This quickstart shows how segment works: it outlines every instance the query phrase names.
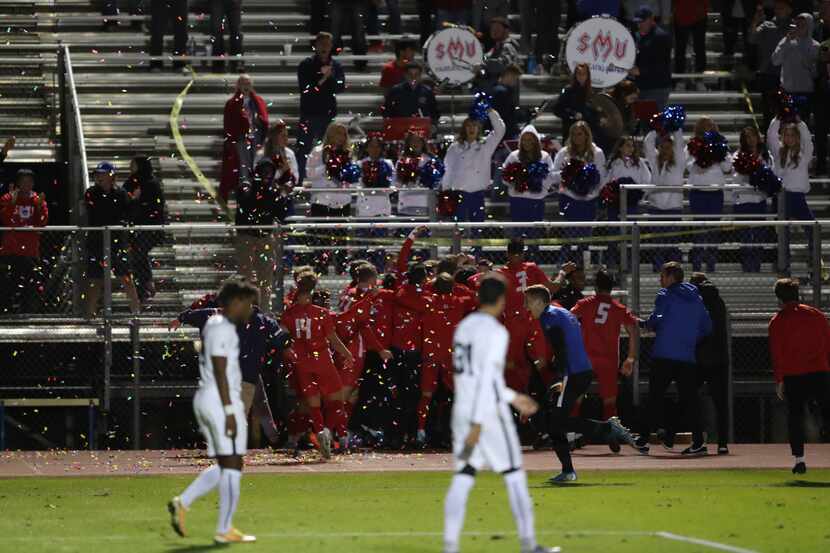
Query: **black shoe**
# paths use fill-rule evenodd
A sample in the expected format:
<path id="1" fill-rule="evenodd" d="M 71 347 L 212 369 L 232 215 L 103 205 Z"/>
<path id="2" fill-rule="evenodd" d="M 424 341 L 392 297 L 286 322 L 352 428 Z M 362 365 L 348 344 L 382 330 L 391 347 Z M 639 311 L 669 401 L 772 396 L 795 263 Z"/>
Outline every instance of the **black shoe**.
<path id="1" fill-rule="evenodd" d="M 612 437 L 608 439 L 608 445 L 610 450 L 615 454 L 620 453 L 621 449 L 621 447 L 618 441 L 613 437 Z"/>
<path id="2" fill-rule="evenodd" d="M 692 444 L 691 446 L 685 449 L 681 453 L 681 455 L 689 457 L 698 456 L 703 456 L 708 455 L 708 450 L 705 444 L 696 445 Z"/>
<path id="3" fill-rule="evenodd" d="M 799 462 L 797 463 L 796 463 L 792 470 L 793 475 L 794 474 L 801 475 L 806 473 L 807 472 L 807 468 L 805 463 L 803 462 Z"/>
<path id="4" fill-rule="evenodd" d="M 720 455 L 729 455 L 730 453 L 727 445 L 719 445 L 717 450 L 717 454 Z"/>
<path id="5" fill-rule="evenodd" d="M 657 436 L 665 450 L 673 451 L 675 437 L 674 433 L 663 430 L 657 430 Z"/>
<path id="6" fill-rule="evenodd" d="M 650 447 L 648 441 L 644 438 L 640 437 L 634 442 L 633 446 L 640 454 L 645 455 L 649 454 Z"/>

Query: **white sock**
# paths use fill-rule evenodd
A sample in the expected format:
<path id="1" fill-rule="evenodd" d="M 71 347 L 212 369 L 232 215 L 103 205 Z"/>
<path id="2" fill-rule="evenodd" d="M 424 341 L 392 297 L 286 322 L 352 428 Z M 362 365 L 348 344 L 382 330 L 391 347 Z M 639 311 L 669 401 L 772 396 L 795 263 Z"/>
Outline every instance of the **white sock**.
<path id="1" fill-rule="evenodd" d="M 460 535 L 463 527 L 467 502 L 469 494 L 475 483 L 475 479 L 472 475 L 458 473 L 454 475 L 445 499 L 445 506 L 444 511 L 445 515 L 444 536 L 445 551 L 451 553 L 459 552 Z"/>
<path id="2" fill-rule="evenodd" d="M 504 479 L 508 494 L 509 500 L 523 551 L 533 549 L 537 546 L 534 527 L 534 515 L 532 503 L 528 490 L 526 473 L 522 470 L 518 470 L 504 475 Z"/>
<path id="3" fill-rule="evenodd" d="M 219 513 L 217 527 L 217 534 L 226 534 L 232 527 L 232 520 L 238 504 L 240 488 L 240 482 L 242 474 L 239 470 L 223 468 L 221 471 L 221 475 L 219 483 Z"/>
<path id="4" fill-rule="evenodd" d="M 185 508 L 189 508 L 192 503 L 215 488 L 218 484 L 220 479 L 220 466 L 214 465 L 209 468 L 201 472 L 197 477 L 184 491 L 180 496 L 180 500 Z"/>
<path id="5" fill-rule="evenodd" d="M 795 462 L 796 464 L 801 463 L 805 463 L 805 457 L 803 456 L 799 457 L 795 457 Z"/>

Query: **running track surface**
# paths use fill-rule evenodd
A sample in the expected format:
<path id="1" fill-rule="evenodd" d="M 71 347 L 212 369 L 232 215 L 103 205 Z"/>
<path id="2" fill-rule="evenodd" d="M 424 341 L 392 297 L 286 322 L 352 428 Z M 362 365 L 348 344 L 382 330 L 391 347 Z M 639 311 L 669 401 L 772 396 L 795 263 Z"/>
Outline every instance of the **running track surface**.
<path id="1" fill-rule="evenodd" d="M 0 452 L 0 477 L 139 475 L 194 474 L 212 461 L 204 457 L 204 451 L 190 450 L 151 450 L 147 451 L 56 451 Z M 574 453 L 575 464 L 581 470 L 646 470 L 711 469 L 791 469 L 792 459 L 787 444 L 738 444 L 730 446 L 731 455 L 690 458 L 680 458 L 678 446 L 674 454 L 653 446 L 651 456 L 642 456 L 626 447 L 620 455 L 614 455 L 604 446 L 589 446 Z M 253 450 L 246 457 L 246 472 L 261 473 L 370 472 L 395 471 L 452 471 L 452 456 L 445 453 L 359 453 L 337 456 L 325 463 L 316 452 L 304 452 L 298 459 L 281 451 Z M 559 466 L 552 451 L 526 451 L 524 458 L 525 468 L 532 471 L 553 471 Z M 808 468 L 830 468 L 830 444 L 807 444 Z"/>

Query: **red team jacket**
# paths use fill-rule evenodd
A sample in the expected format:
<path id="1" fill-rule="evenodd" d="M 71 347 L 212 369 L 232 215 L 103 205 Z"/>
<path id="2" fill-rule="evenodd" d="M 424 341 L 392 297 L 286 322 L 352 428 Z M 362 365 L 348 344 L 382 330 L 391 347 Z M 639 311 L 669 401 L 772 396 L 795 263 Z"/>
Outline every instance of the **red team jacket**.
<path id="1" fill-rule="evenodd" d="M 615 370 L 619 368 L 619 342 L 621 326 L 633 326 L 638 324 L 638 318 L 618 301 L 606 294 L 599 294 L 580 300 L 571 311 L 581 322 L 584 344 L 590 360 L 595 370 L 604 367 L 611 367 Z"/>
<path id="2" fill-rule="evenodd" d="M 16 201 L 12 202 L 12 193 L 7 193 L 0 198 L 0 226 L 21 228 L 22 227 L 41 227 L 46 226 L 48 219 L 48 207 L 42 197 L 33 192 L 27 195 L 19 191 Z M 5 256 L 40 257 L 40 237 L 38 232 L 18 232 L 10 231 L 4 233 L 0 247 L 0 254 Z"/>
<path id="3" fill-rule="evenodd" d="M 830 353 L 830 326 L 824 314 L 815 308 L 795 302 L 791 302 L 784 305 L 780 311 L 771 319 L 769 326 L 769 344 L 774 374 L 776 382 L 782 382 L 784 377 L 801 375 L 810 373 L 830 371 L 828 360 Z"/>
<path id="4" fill-rule="evenodd" d="M 422 318 L 433 296 L 425 293 L 422 289 L 411 284 L 404 284 L 395 292 L 394 305 L 394 313 L 392 333 L 392 346 L 402 351 L 422 351 Z"/>
<path id="5" fill-rule="evenodd" d="M 329 344 L 328 337 L 335 328 L 335 318 L 329 310 L 310 304 L 302 304 L 296 303 L 284 312 L 280 320 L 281 324 L 290 332 L 293 340 L 292 349 L 297 357 L 297 369 L 311 364 L 318 363 L 334 366 Z"/>
<path id="6" fill-rule="evenodd" d="M 422 318 L 423 334 L 423 347 L 422 351 L 424 364 L 431 363 L 436 364 L 443 368 L 452 369 L 452 343 L 455 330 L 462 319 L 476 308 L 477 300 L 468 294 L 458 296 L 453 293 L 435 295 L 429 304 Z"/>

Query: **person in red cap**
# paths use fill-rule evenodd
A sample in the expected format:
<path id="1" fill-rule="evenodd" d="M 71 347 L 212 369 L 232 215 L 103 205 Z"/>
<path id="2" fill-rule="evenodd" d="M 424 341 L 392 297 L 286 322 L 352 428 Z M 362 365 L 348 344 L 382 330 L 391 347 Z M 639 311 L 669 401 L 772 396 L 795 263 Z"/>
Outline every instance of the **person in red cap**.
<path id="1" fill-rule="evenodd" d="M 24 232 L 6 231 L 3 235 L 0 245 L 0 289 L 4 290 L 0 300 L 0 314 L 10 312 L 23 313 L 31 309 L 32 291 L 36 287 L 40 249 L 40 235 L 36 232 Z M 45 199 L 45 195 L 34 192 L 34 175 L 31 170 L 22 169 L 17 172 L 14 184 L 9 192 L 0 197 L 0 227 L 44 227 L 48 221 L 48 209 Z"/>
<path id="2" fill-rule="evenodd" d="M 805 435 L 804 424 L 805 407 L 811 399 L 816 399 L 821 406 L 826 432 L 830 419 L 830 328 L 824 312 L 799 302 L 799 281 L 786 278 L 777 281 L 774 288 L 775 294 L 781 304 L 781 309 L 771 320 L 769 326 L 769 344 L 778 398 L 787 402 L 789 443 L 795 462 L 792 472 L 797 475 L 806 473 L 804 450 Z"/>

